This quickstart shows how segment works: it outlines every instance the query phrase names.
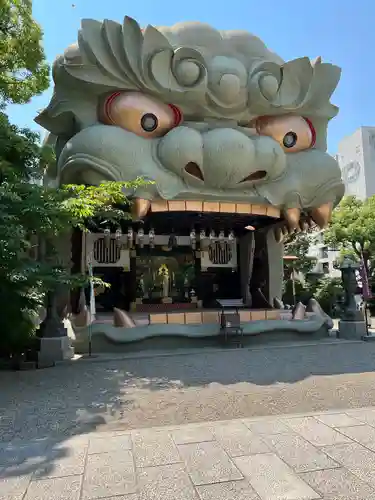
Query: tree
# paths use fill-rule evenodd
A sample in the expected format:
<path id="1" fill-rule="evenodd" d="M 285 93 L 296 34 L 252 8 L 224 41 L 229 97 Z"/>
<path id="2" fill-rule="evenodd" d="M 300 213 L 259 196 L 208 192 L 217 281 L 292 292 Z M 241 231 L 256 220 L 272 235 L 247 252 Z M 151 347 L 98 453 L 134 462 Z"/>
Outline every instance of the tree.
<path id="1" fill-rule="evenodd" d="M 331 278 L 330 276 L 326 276 L 317 281 L 314 287 L 313 293 L 314 297 L 319 303 L 323 309 L 329 316 L 334 317 L 338 311 L 335 308 L 336 305 L 344 295 L 344 292 L 341 279 L 339 278 Z"/>
<path id="2" fill-rule="evenodd" d="M 49 68 L 45 61 L 44 51 L 41 45 L 42 30 L 32 17 L 32 0 L 0 0 L 0 105 L 6 103 L 27 103 L 32 96 L 39 94 L 49 87 Z"/>
<path id="3" fill-rule="evenodd" d="M 289 234 L 284 243 L 284 256 L 294 256 L 298 258 L 293 261 L 286 260 L 284 266 L 286 274 L 290 275 L 293 269 L 298 273 L 302 274 L 305 276 L 311 271 L 314 265 L 314 259 L 309 256 L 309 249 L 313 240 L 313 234 L 311 229 L 310 231 Z"/>
<path id="4" fill-rule="evenodd" d="M 97 187 L 73 186 L 66 186 L 60 189 L 47 187 L 34 181 L 43 175 L 42 165 L 52 161 L 50 150 L 39 146 L 38 135 L 10 124 L 5 114 L 0 112 L 0 314 L 1 320 L 0 355 L 7 356 L 24 350 L 28 344 L 28 340 L 34 335 L 36 327 L 33 320 L 39 307 L 44 304 L 46 294 L 61 285 L 72 287 L 83 284 L 86 278 L 79 275 L 71 276 L 68 269 L 64 269 L 57 258 L 56 237 L 63 235 L 74 226 L 82 227 L 90 220 L 94 224 L 96 220 L 105 218 L 108 222 L 118 223 L 120 219 L 129 217 L 123 207 L 129 203 L 123 192 L 123 187 L 136 187 L 144 182 L 140 179 L 130 183 L 107 182 Z M 42 259 L 35 259 L 31 251 L 36 244 L 36 238 L 45 243 Z"/>
<path id="5" fill-rule="evenodd" d="M 44 305 L 46 296 L 61 285 L 73 287 L 84 283 L 87 278 L 79 275 L 72 276 L 59 260 L 56 245 L 56 238 L 70 231 L 72 227 L 83 227 L 88 223 L 94 224 L 104 218 L 110 223 L 129 216 L 123 208 L 129 203 L 123 193 L 123 186 L 135 187 L 144 182 L 140 179 L 130 183 L 119 183 L 109 182 L 97 187 L 67 186 L 57 189 L 45 186 L 35 181 L 43 177 L 43 166 L 51 164 L 54 160 L 51 149 L 40 146 L 39 136 L 26 129 L 21 129 L 11 124 L 3 110 L 7 103 L 26 103 L 30 98 L 46 89 L 49 83 L 48 68 L 41 43 L 42 31 L 32 17 L 32 0 L 0 0 L 0 315 L 1 319 L 0 356 L 7 356 L 24 351 L 36 329 L 34 320 L 39 306 Z M 39 254 L 39 259 L 34 258 L 35 249 Z"/>
<path id="6" fill-rule="evenodd" d="M 332 247 L 340 251 L 341 255 L 348 255 L 353 256 L 357 259 L 364 258 L 365 265 L 368 266 L 368 262 L 375 257 L 375 195 L 363 201 L 353 196 L 348 196 L 343 199 L 339 205 L 333 212 L 331 222 L 324 235 L 325 242 Z"/>

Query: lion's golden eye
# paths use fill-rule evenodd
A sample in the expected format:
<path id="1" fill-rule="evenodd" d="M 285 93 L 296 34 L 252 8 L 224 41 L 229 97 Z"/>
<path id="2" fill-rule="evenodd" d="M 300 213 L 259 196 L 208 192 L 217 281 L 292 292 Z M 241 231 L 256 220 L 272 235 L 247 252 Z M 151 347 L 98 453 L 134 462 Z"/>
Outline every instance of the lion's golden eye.
<path id="1" fill-rule="evenodd" d="M 257 118 L 255 126 L 258 134 L 271 137 L 277 141 L 287 153 L 297 152 L 311 148 L 315 144 L 316 136 L 315 130 L 311 122 L 306 118 L 299 116 L 289 115 L 283 116 L 268 116 Z"/>
<path id="2" fill-rule="evenodd" d="M 139 136 L 147 138 L 154 138 L 163 136 L 170 130 L 180 124 L 182 120 L 182 113 L 176 106 L 159 102 L 158 99 L 135 92 L 116 92 L 106 98 L 101 108 L 100 117 L 103 122 L 109 125 L 114 125 L 125 129 Z"/>

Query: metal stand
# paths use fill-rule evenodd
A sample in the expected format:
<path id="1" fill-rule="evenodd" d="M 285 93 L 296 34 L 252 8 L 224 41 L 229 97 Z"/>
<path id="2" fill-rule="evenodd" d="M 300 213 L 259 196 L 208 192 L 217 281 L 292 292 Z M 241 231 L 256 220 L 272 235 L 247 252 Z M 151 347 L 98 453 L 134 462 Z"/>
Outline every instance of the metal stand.
<path id="1" fill-rule="evenodd" d="M 368 309 L 367 303 L 368 302 L 364 301 L 364 312 L 366 328 L 366 333 L 367 337 L 369 334 L 369 325 L 368 320 L 367 307 Z"/>
<path id="2" fill-rule="evenodd" d="M 92 323 L 90 320 L 90 323 L 88 327 L 88 356 L 91 357 L 92 357 Z"/>

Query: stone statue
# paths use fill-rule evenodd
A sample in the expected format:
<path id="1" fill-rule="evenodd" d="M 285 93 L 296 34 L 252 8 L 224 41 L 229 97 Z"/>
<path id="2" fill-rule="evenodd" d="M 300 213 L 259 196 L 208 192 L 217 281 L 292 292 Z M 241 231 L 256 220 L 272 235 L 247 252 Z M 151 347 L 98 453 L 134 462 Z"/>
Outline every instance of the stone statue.
<path id="1" fill-rule="evenodd" d="M 281 296 L 283 239 L 288 233 L 306 229 L 314 222 L 323 228 L 328 222 L 333 208 L 345 193 L 337 160 L 328 155 L 326 142 L 328 123 L 339 111 L 329 100 L 339 81 L 341 71 L 337 66 L 303 57 L 287 62 L 273 52 L 256 36 L 244 31 L 220 31 L 200 22 L 182 22 L 170 27 L 140 27 L 135 20 L 126 16 L 122 24 L 110 20 L 98 21 L 84 18 L 77 42 L 58 56 L 53 66 L 54 92 L 49 104 L 35 120 L 50 132 L 49 143 L 55 147 L 57 163 L 47 171 L 45 182 L 98 184 L 104 181 L 131 181 L 141 176 L 153 182 L 125 192 L 132 199 L 134 220 L 147 219 L 153 212 L 174 212 L 177 229 L 179 211 L 214 214 L 228 213 L 232 218 L 246 216 L 268 218 L 264 240 L 265 249 L 263 265 L 267 267 L 267 282 L 262 290 L 268 305 Z M 282 320 L 274 320 L 271 328 L 265 319 L 259 329 L 286 328 Z M 299 331 L 314 328 L 301 320 L 289 327 Z M 211 325 L 201 324 L 199 334 Z M 162 290 L 167 293 L 166 279 Z M 173 332 L 178 330 L 174 323 Z"/>
<path id="2" fill-rule="evenodd" d="M 338 110 L 329 100 L 340 78 L 340 70 L 337 66 L 304 57 L 286 62 L 267 48 L 258 37 L 243 31 L 219 31 L 203 23 L 189 22 L 158 28 L 151 26 L 141 29 L 135 20 L 125 16 L 123 24 L 107 20 L 101 22 L 84 18 L 77 44 L 70 45 L 54 62 L 53 73 L 55 88 L 51 102 L 35 120 L 53 134 L 58 161 L 57 170 L 48 172 L 60 182 L 97 184 L 103 180 L 130 181 L 141 175 L 155 181 L 132 195 L 147 202 L 137 205 L 144 215 L 153 200 L 202 199 L 204 193 L 218 194 L 221 201 L 266 204 L 280 208 L 287 228 L 296 229 L 302 212 L 308 213 L 317 224 L 323 226 L 328 222 L 333 205 L 339 201 L 345 191 L 337 161 L 326 153 L 327 122 L 336 115 Z M 283 233 L 278 226 L 274 232 L 279 240 Z"/>
<path id="3" fill-rule="evenodd" d="M 169 296 L 169 284 L 170 280 L 168 267 L 165 265 L 161 265 L 158 272 L 162 279 L 162 288 L 163 298 L 165 298 Z"/>

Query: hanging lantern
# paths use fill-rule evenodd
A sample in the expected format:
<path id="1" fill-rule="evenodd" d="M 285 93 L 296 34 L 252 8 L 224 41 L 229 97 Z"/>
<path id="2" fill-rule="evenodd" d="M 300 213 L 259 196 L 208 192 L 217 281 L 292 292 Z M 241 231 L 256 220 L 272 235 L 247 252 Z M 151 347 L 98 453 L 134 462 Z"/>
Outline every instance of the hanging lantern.
<path id="1" fill-rule="evenodd" d="M 223 230 L 222 229 L 219 233 L 218 237 L 220 246 L 222 247 L 220 248 L 223 248 L 225 243 L 225 234 Z"/>
<path id="2" fill-rule="evenodd" d="M 203 250 L 205 249 L 207 245 L 207 241 L 206 232 L 203 228 L 202 230 L 201 228 L 199 236 L 200 244 L 200 249 Z"/>
<path id="3" fill-rule="evenodd" d="M 144 230 L 142 227 L 138 229 L 137 236 L 137 240 L 140 247 L 141 248 L 143 248 L 144 244 Z"/>
<path id="4" fill-rule="evenodd" d="M 229 233 L 228 238 L 231 243 L 234 243 L 235 241 L 235 235 L 233 230 L 232 229 Z"/>
<path id="5" fill-rule="evenodd" d="M 121 228 L 118 228 L 115 233 L 115 238 L 117 246 L 120 247 L 121 245 L 121 241 L 122 233 Z"/>
<path id="6" fill-rule="evenodd" d="M 190 233 L 190 241 L 192 249 L 195 249 L 196 247 L 196 232 L 194 228 L 193 228 Z"/>
<path id="7" fill-rule="evenodd" d="M 210 240 L 209 247 L 212 248 L 213 248 L 214 242 L 216 239 L 216 235 L 214 230 L 211 230 L 209 236 L 209 242 Z"/>
<path id="8" fill-rule="evenodd" d="M 108 248 L 110 244 L 111 232 L 109 228 L 107 226 L 104 231 L 104 246 Z"/>
<path id="9" fill-rule="evenodd" d="M 155 233 L 154 229 L 151 228 L 149 231 L 149 246 L 152 248 L 154 248 L 155 244 Z"/>
<path id="10" fill-rule="evenodd" d="M 133 245 L 133 239 L 134 235 L 132 227 L 128 228 L 127 235 L 128 248 L 131 249 Z"/>
<path id="11" fill-rule="evenodd" d="M 177 246 L 177 240 L 176 236 L 172 233 L 169 238 L 168 243 L 168 248 L 171 249 Z"/>

